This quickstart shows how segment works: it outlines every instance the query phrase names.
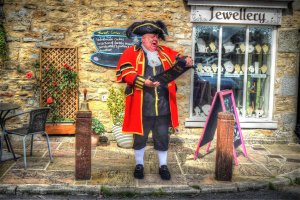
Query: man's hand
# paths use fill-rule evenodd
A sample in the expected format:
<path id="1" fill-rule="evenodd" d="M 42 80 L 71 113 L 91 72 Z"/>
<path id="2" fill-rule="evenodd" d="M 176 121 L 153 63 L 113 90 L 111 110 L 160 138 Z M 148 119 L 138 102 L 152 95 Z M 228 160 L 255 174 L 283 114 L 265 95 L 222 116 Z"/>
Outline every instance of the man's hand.
<path id="1" fill-rule="evenodd" d="M 147 79 L 146 79 L 144 83 L 145 86 L 150 87 L 158 87 L 160 84 L 161 83 L 157 81 L 153 82 L 151 80 Z"/>
<path id="2" fill-rule="evenodd" d="M 186 66 L 189 67 L 193 67 L 193 61 L 191 57 L 187 57 L 185 58 L 186 64 Z"/>

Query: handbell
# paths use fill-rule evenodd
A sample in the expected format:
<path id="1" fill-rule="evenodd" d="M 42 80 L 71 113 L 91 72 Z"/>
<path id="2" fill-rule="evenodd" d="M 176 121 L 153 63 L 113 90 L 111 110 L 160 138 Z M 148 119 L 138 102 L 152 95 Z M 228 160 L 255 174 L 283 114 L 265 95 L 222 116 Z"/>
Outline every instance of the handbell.
<path id="1" fill-rule="evenodd" d="M 88 90 L 84 89 L 84 100 L 81 104 L 80 111 L 89 111 L 89 105 L 86 99 L 87 91 Z"/>

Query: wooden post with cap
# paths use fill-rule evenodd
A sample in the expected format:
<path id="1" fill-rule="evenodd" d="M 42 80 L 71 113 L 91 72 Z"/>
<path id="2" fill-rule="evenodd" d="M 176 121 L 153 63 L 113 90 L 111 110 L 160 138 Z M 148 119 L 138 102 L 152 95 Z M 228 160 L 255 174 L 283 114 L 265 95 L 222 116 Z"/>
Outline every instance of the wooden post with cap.
<path id="1" fill-rule="evenodd" d="M 88 104 L 86 100 L 87 91 L 88 90 L 84 89 L 84 101 L 81 105 L 81 109 L 77 112 L 76 117 L 75 148 L 75 178 L 77 179 L 86 180 L 91 178 L 91 134 L 92 118 L 92 114 L 90 110 L 89 112 Z"/>
<path id="2" fill-rule="evenodd" d="M 218 114 L 217 129 L 217 142 L 216 157 L 215 172 L 215 176 L 216 180 L 223 181 L 229 181 L 232 179 L 233 163 L 232 165 L 233 159 L 233 146 L 234 124 L 234 117 L 232 113 L 226 112 L 219 112 Z"/>

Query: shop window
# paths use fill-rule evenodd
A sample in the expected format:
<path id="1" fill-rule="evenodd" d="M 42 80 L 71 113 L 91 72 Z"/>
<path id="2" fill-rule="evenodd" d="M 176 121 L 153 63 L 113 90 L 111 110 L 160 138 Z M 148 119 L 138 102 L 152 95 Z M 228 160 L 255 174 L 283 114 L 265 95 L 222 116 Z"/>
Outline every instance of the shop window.
<path id="1" fill-rule="evenodd" d="M 274 57 L 272 47 L 275 31 L 272 26 L 249 26 L 217 25 L 195 25 L 193 30 L 194 44 L 193 53 L 194 51 L 194 62 L 197 67 L 194 71 L 193 81 L 193 90 L 191 98 L 190 118 L 194 121 L 205 121 L 208 115 L 213 98 L 216 92 L 221 90 L 230 89 L 233 91 L 240 121 L 253 122 L 272 121 L 272 100 L 271 95 L 272 87 L 272 75 L 275 63 L 271 61 Z"/>

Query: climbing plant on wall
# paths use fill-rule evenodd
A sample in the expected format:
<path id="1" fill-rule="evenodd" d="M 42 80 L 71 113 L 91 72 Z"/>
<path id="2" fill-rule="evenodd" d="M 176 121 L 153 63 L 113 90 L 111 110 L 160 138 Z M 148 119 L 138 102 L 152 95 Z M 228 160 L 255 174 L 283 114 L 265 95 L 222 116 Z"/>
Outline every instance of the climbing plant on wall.
<path id="1" fill-rule="evenodd" d="M 7 47 L 6 38 L 6 34 L 4 26 L 2 22 L 0 22 L 0 58 L 2 61 L 6 59 L 7 57 Z"/>
<path id="2" fill-rule="evenodd" d="M 40 71 L 41 75 L 40 90 L 41 88 L 40 103 L 41 107 L 47 106 L 52 108 L 50 112 L 50 117 L 54 122 L 58 122 L 75 121 L 75 115 L 78 110 L 78 69 L 77 52 L 77 48 L 48 48 L 44 47 L 46 48 L 41 48 Z"/>

